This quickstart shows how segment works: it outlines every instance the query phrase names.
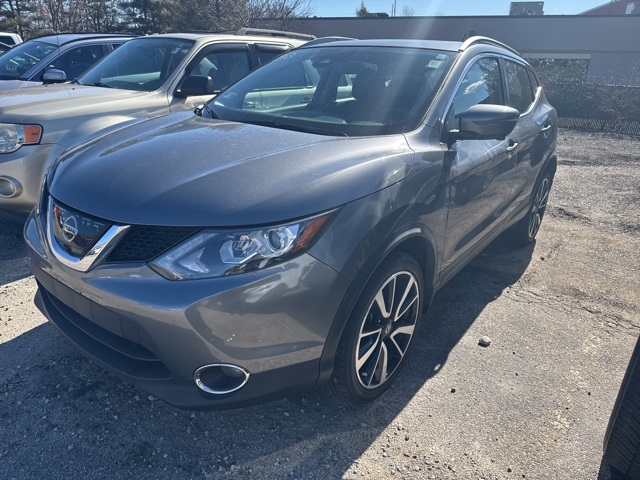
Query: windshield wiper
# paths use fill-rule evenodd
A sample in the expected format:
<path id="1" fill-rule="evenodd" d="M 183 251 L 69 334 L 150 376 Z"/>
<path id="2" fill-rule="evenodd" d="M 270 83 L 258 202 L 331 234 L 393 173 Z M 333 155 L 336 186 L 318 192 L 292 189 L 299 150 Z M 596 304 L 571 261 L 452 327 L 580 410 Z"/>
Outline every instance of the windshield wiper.
<path id="1" fill-rule="evenodd" d="M 96 83 L 88 84 L 84 84 L 82 85 L 90 86 L 94 86 L 108 88 L 116 88 L 116 87 L 100 82 L 94 82 Z"/>

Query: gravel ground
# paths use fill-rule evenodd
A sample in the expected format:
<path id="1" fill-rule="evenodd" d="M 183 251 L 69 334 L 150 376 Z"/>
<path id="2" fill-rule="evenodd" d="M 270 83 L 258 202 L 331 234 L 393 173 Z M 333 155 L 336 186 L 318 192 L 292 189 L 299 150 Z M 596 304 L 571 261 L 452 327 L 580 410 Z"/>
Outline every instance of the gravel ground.
<path id="1" fill-rule="evenodd" d="M 439 292 L 415 340 L 414 350 L 394 387 L 375 403 L 354 408 L 337 402 L 326 387 L 295 401 L 286 400 L 243 410 L 195 413 L 176 410 L 93 366 L 63 340 L 32 304 L 36 284 L 29 273 L 19 226 L 0 220 L 0 479 L 166 479 L 217 478 L 384 479 L 610 479 L 608 466 L 602 462 L 602 440 L 617 391 L 640 329 L 638 285 L 640 261 L 640 139 L 561 130 L 559 141 L 560 162 L 547 214 L 535 246 L 514 251 L 500 238 Z M 491 346 L 484 348 L 477 344 L 482 335 L 490 337 Z"/>

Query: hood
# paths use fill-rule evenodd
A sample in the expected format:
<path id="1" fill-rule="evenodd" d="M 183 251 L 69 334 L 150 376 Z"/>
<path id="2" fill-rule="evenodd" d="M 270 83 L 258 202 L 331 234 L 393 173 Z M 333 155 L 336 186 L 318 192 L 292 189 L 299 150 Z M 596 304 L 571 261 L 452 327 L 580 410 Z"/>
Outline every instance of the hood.
<path id="1" fill-rule="evenodd" d="M 81 109 L 89 109 L 93 112 L 108 111 L 113 110 L 113 102 L 124 101 L 150 95 L 146 92 L 69 84 L 58 84 L 56 85 L 44 85 L 32 87 L 0 91 L 0 117 L 3 122 L 26 123 L 33 118 L 36 123 L 40 123 L 44 120 L 65 116 L 65 111 Z"/>
<path id="2" fill-rule="evenodd" d="M 43 83 L 15 79 L 17 80 L 0 80 L 0 91 L 35 86 L 39 86 Z"/>
<path id="3" fill-rule="evenodd" d="M 270 224 L 303 217 L 348 203 L 399 181 L 407 174 L 414 157 L 403 135 L 380 137 L 330 137 L 259 126 L 206 119 L 184 112 L 142 122 L 71 150 L 61 158 L 48 180 L 50 193 L 60 201 L 76 209 L 113 222 L 127 224 L 228 227 Z"/>

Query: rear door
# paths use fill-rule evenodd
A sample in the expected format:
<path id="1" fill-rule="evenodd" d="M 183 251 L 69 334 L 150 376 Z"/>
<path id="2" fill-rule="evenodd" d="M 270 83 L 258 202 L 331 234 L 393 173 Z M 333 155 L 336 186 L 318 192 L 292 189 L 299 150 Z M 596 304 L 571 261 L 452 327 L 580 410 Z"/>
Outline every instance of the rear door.
<path id="1" fill-rule="evenodd" d="M 520 120 L 509 137 L 509 144 L 512 150 L 510 154 L 514 165 L 512 201 L 516 206 L 523 202 L 528 205 L 529 196 L 533 189 L 536 178 L 548 149 L 550 135 L 554 120 L 551 107 L 545 102 L 533 71 L 527 66 L 514 60 L 503 59 L 508 98 L 508 105 L 520 111 Z"/>

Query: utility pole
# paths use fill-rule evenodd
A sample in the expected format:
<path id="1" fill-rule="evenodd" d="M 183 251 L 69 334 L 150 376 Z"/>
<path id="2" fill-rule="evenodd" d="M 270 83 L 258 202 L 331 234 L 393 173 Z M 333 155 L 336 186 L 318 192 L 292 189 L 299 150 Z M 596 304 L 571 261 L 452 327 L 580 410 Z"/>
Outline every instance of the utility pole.
<path id="1" fill-rule="evenodd" d="M 395 17 L 396 15 L 396 8 L 397 0 L 394 0 L 392 7 L 392 15 L 390 16 Z"/>

